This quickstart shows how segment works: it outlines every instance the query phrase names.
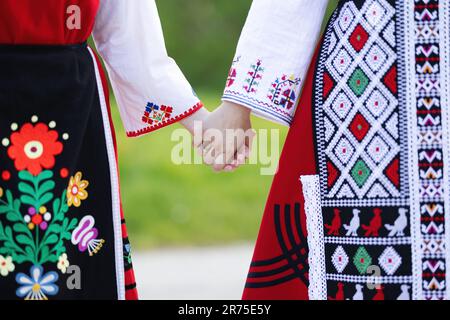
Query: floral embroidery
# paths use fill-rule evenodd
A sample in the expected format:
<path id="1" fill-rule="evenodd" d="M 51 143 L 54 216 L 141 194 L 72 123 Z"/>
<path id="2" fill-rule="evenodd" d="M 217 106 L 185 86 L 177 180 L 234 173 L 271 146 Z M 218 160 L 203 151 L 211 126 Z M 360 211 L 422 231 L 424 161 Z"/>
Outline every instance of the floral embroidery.
<path id="1" fill-rule="evenodd" d="M 94 217 L 88 215 L 83 218 L 80 222 L 77 228 L 73 231 L 71 239 L 73 245 L 78 245 L 78 249 L 82 252 L 88 251 L 90 256 L 92 256 L 98 252 L 102 247 L 105 241 L 102 239 L 97 239 L 98 233 L 98 229 L 94 227 L 95 223 Z"/>
<path id="2" fill-rule="evenodd" d="M 70 178 L 69 185 L 67 189 L 67 203 L 70 208 L 70 206 L 81 207 L 81 200 L 86 200 L 88 197 L 88 193 L 86 189 L 90 183 L 86 180 L 82 180 L 82 172 L 77 172 L 74 176 Z"/>
<path id="3" fill-rule="evenodd" d="M 65 274 L 70 264 L 68 258 L 67 254 L 65 253 L 63 253 L 59 258 L 59 260 L 57 264 L 57 268 L 61 271 L 61 273 Z"/>
<path id="4" fill-rule="evenodd" d="M 8 276 L 9 273 L 14 271 L 15 270 L 15 266 L 13 263 L 12 257 L 11 256 L 7 256 L 6 258 L 1 255 L 0 256 L 0 275 L 4 277 Z"/>
<path id="5" fill-rule="evenodd" d="M 246 83 L 243 87 L 247 93 L 256 93 L 261 79 L 265 70 L 262 66 L 262 62 L 261 60 L 257 60 L 256 64 L 251 65 L 251 70 L 247 73 L 248 77 L 245 81 Z"/>
<path id="6" fill-rule="evenodd" d="M 237 75 L 237 70 L 235 66 L 240 60 L 241 57 L 239 55 L 233 62 L 229 72 L 226 84 L 227 89 L 228 88 L 230 87 L 235 83 Z"/>
<path id="7" fill-rule="evenodd" d="M 15 199 L 11 191 L 6 190 L 6 199 L 0 198 L 0 214 L 5 214 L 7 219 L 13 226 L 3 226 L 0 221 L 0 241 L 4 242 L 0 250 L 0 254 L 9 253 L 17 263 L 30 262 L 36 265 L 41 265 L 47 262 L 56 262 L 59 255 L 66 251 L 64 243 L 64 240 L 70 239 L 70 232 L 75 226 L 77 222 L 76 218 L 71 219 L 64 217 L 68 210 L 66 202 L 66 194 L 65 189 L 62 193 L 61 197 L 54 199 L 53 190 L 55 186 L 55 182 L 50 179 L 54 177 L 52 171 L 44 171 L 35 177 L 27 171 L 21 171 L 19 174 L 19 190 L 22 194 L 19 199 Z M 43 205 L 53 201 L 54 216 L 47 215 L 46 209 Z M 27 215 L 23 216 L 21 212 L 21 208 L 23 204 L 28 205 Z M 38 213 L 35 208 L 40 208 Z M 38 232 L 41 230 L 46 232 Z"/>
<path id="8" fill-rule="evenodd" d="M 23 273 L 18 273 L 16 277 L 16 282 L 21 286 L 16 290 L 16 295 L 27 300 L 48 300 L 47 296 L 52 296 L 57 294 L 59 290 L 58 286 L 54 283 L 59 279 L 57 273 L 52 271 L 45 274 L 42 266 L 32 266 L 30 270 L 30 276 Z"/>
<path id="9" fill-rule="evenodd" d="M 173 107 L 163 105 L 159 106 L 153 103 L 148 103 L 142 119 L 143 122 L 150 125 L 154 125 L 162 122 L 168 120 L 171 116 L 173 112 Z"/>
<path id="10" fill-rule="evenodd" d="M 0 188 L 0 217 L 6 220 L 0 220 L 0 275 L 6 277 L 15 270 L 16 266 L 27 263 L 31 264 L 30 274 L 18 273 L 15 278 L 19 287 L 16 291 L 17 296 L 25 299 L 36 300 L 43 300 L 58 293 L 59 289 L 57 285 L 58 275 L 55 271 L 44 272 L 44 264 L 52 263 L 62 274 L 66 273 L 69 263 L 66 246 L 74 237 L 79 240 L 75 243 L 82 252 L 87 248 L 91 256 L 100 249 L 104 243 L 104 239 L 95 239 L 99 231 L 93 227 L 93 217 L 83 218 L 79 224 L 77 218 L 67 216 L 70 207 L 80 207 L 82 203 L 88 196 L 86 189 L 90 183 L 86 180 L 82 180 L 82 172 L 77 172 L 70 180 L 67 188 L 58 194 L 55 191 L 57 177 L 54 173 L 55 157 L 63 152 L 63 145 L 58 139 L 59 135 L 57 131 L 48 129 L 57 127 L 53 120 L 49 125 L 43 123 L 33 124 L 37 122 L 37 117 L 33 116 L 32 123 L 26 123 L 18 130 L 19 126 L 15 124 L 11 125 L 13 132 L 10 137 L 2 139 L 2 144 L 7 150 L 7 154 L 14 162 L 17 173 L 18 182 L 17 189 L 19 194 L 15 195 L 12 190 Z M 63 180 L 69 176 L 69 171 L 64 168 L 57 172 Z M 9 181 L 13 173 L 9 172 L 6 180 L 4 171 L 1 178 L 5 181 Z M 69 136 L 66 132 L 61 138 L 67 141 Z M 7 224 L 2 223 L 7 220 Z"/>
<path id="11" fill-rule="evenodd" d="M 47 210 L 45 206 L 40 207 L 39 212 L 38 213 L 34 207 L 29 207 L 28 211 L 28 215 L 25 216 L 24 219 L 25 222 L 28 223 L 28 227 L 31 231 L 32 230 L 37 226 L 42 230 L 46 230 L 48 226 L 48 223 L 51 219 L 51 213 L 47 212 Z"/>
<path id="12" fill-rule="evenodd" d="M 272 84 L 272 88 L 269 91 L 268 97 L 271 101 L 271 102 L 275 104 L 283 107 L 289 110 L 295 105 L 297 98 L 297 88 L 300 83 L 300 78 L 296 78 L 293 74 L 289 78 L 287 75 L 283 75 L 281 78 L 277 78 L 275 82 Z"/>
<path id="13" fill-rule="evenodd" d="M 19 132 L 14 132 L 11 136 L 11 145 L 8 150 L 8 155 L 14 162 L 15 166 L 18 171 L 26 170 L 33 175 L 37 175 L 41 172 L 43 168 L 48 169 L 53 167 L 55 163 L 55 156 L 61 153 L 63 149 L 62 143 L 58 142 L 58 133 L 54 130 L 50 130 L 46 124 L 38 123 L 35 127 L 33 124 L 27 123 L 21 128 Z"/>

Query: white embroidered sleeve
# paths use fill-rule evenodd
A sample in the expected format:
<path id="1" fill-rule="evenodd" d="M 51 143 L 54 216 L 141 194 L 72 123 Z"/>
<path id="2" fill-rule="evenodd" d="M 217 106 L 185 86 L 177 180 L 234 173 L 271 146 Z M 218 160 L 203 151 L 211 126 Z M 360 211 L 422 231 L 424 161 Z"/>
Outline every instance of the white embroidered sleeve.
<path id="1" fill-rule="evenodd" d="M 258 116 L 287 125 L 291 124 L 305 76 L 315 50 L 316 43 L 319 36 L 322 22 L 329 0 L 254 0 L 240 39 L 235 57 L 227 81 L 223 97 L 223 101 L 230 101 L 249 107 Z"/>
<path id="2" fill-rule="evenodd" d="M 162 29 L 156 5 L 154 0 L 106 0 L 101 2 L 93 34 L 97 49 L 105 62 L 126 131 L 128 136 L 138 136 L 160 128 L 180 120 L 190 115 L 202 107 L 202 105 L 174 60 L 169 57 L 166 50 Z"/>

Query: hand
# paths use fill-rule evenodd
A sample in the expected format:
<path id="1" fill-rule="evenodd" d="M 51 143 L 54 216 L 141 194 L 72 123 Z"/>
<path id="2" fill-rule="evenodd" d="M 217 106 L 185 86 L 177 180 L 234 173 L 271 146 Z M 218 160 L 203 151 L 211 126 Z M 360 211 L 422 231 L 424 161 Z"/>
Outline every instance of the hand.
<path id="1" fill-rule="evenodd" d="M 181 120 L 180 122 L 193 136 L 196 131 L 195 129 L 196 125 L 201 124 L 207 119 L 210 114 L 210 113 L 206 108 L 202 108 L 190 116 Z"/>
<path id="2" fill-rule="evenodd" d="M 245 159 L 249 157 L 252 140 L 255 135 L 254 131 L 251 130 L 250 109 L 234 103 L 228 102 L 223 102 L 220 106 L 207 117 L 203 124 L 203 135 L 201 139 L 195 137 L 195 146 L 200 149 L 205 163 L 211 166 L 217 171 L 231 171 L 245 163 Z"/>

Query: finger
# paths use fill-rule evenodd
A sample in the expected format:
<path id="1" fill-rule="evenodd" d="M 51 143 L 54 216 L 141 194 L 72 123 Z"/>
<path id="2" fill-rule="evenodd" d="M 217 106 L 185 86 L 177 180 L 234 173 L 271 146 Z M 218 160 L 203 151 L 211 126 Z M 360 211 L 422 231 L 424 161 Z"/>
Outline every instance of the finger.
<path id="1" fill-rule="evenodd" d="M 231 164 L 236 158 L 236 156 L 245 144 L 246 136 L 245 137 L 245 132 L 243 130 L 239 130 L 234 132 L 234 134 L 232 139 L 227 139 L 226 150 L 224 150 L 225 152 L 225 164 Z"/>
<path id="2" fill-rule="evenodd" d="M 203 152 L 203 159 L 205 164 L 213 166 L 216 158 L 217 151 L 216 153 L 216 151 L 212 145 L 211 144 L 211 148 L 210 146 L 209 149 Z"/>
<path id="3" fill-rule="evenodd" d="M 248 159 L 250 154 L 248 146 L 244 144 L 241 148 L 237 153 L 236 156 L 236 160 L 239 166 L 240 165 L 245 164 L 246 160 Z"/>
<path id="4" fill-rule="evenodd" d="M 235 171 L 237 167 L 232 165 L 226 165 L 224 169 L 225 172 L 231 172 Z"/>
<path id="5" fill-rule="evenodd" d="M 201 147 L 204 142 L 203 138 L 203 134 L 200 135 L 194 132 L 193 139 L 192 138 L 192 143 L 193 147 L 197 149 L 201 148 Z"/>
<path id="6" fill-rule="evenodd" d="M 231 163 L 230 165 L 235 169 L 236 169 L 245 164 L 248 157 L 248 147 L 244 144 L 236 153 L 235 157 Z"/>
<path id="7" fill-rule="evenodd" d="M 251 130 L 250 133 L 247 133 L 245 138 L 245 142 L 238 150 L 235 154 L 233 159 L 230 164 L 234 167 L 238 167 L 244 164 L 245 164 L 246 160 L 250 158 L 251 148 L 253 144 L 253 139 L 255 138 L 256 134 L 254 130 Z"/>
<path id="8" fill-rule="evenodd" d="M 201 150 L 205 152 L 210 150 L 208 149 L 213 146 L 213 141 L 211 140 L 203 140 L 201 144 L 197 147 Z"/>
<path id="9" fill-rule="evenodd" d="M 228 164 L 226 163 L 225 162 L 225 155 L 223 152 L 216 157 L 212 166 L 215 171 L 222 171 L 225 167 Z"/>
<path id="10" fill-rule="evenodd" d="M 253 146 L 253 142 L 256 136 L 256 134 L 255 130 L 251 129 L 249 133 L 247 134 L 245 143 L 248 148 L 248 157 L 250 154 Z"/>

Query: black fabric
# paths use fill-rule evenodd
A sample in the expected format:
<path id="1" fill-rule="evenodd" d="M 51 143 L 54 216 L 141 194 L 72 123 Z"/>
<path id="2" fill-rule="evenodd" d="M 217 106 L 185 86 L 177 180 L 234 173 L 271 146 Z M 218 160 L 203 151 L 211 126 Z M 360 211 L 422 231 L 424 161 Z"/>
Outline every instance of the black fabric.
<path id="1" fill-rule="evenodd" d="M 42 47 L 0 46 L 0 140 L 5 138 L 9 139 L 12 133 L 11 126 L 15 122 L 18 126 L 18 132 L 25 123 L 49 125 L 53 120 L 56 124 L 55 129 L 58 133 L 58 139 L 63 145 L 63 152 L 55 157 L 55 166 L 49 169 L 55 174 L 52 179 L 55 183 L 54 199 L 46 205 L 51 213 L 53 209 L 52 202 L 61 195 L 68 185 L 70 177 L 82 171 L 82 179 L 89 180 L 89 185 L 86 189 L 89 194 L 87 199 L 83 200 L 80 207 L 71 206 L 65 216 L 70 221 L 75 217 L 78 221 L 88 214 L 95 218 L 95 226 L 98 230 L 98 239 L 103 239 L 104 243 L 100 250 L 91 257 L 87 251 L 82 252 L 68 239 L 63 241 L 70 264 L 79 266 L 81 271 L 81 290 L 69 290 L 65 282 L 71 275 L 62 273 L 55 262 L 47 262 L 43 265 L 44 273 L 55 271 L 59 278 L 56 283 L 59 288 L 58 295 L 45 295 L 50 299 L 117 299 L 117 291 L 115 267 L 110 176 L 104 130 L 93 61 L 89 52 L 85 45 L 59 47 Z M 0 173 L 9 171 L 10 179 L 0 179 L 0 185 L 4 194 L 1 199 L 6 200 L 5 190 L 10 190 L 15 198 L 20 198 L 18 171 L 7 152 L 8 147 L 0 146 Z M 0 299 L 17 299 L 16 292 L 19 285 L 15 280 L 18 273 L 30 274 L 31 262 L 18 263 L 14 260 L 15 270 L 6 277 L 0 275 Z M 12 224 L 4 214 L 0 214 L 0 221 L 5 229 Z M 8 256 L 4 241 L 0 240 L 1 255 Z M 25 217 L 28 206 L 23 204 L 19 209 Z M 38 116 L 38 122 L 32 123 L 32 116 Z M 69 134 L 69 140 L 63 140 L 62 134 Z M 60 172 L 68 169 L 68 177 Z M 9 177 L 7 173 L 2 178 Z"/>

